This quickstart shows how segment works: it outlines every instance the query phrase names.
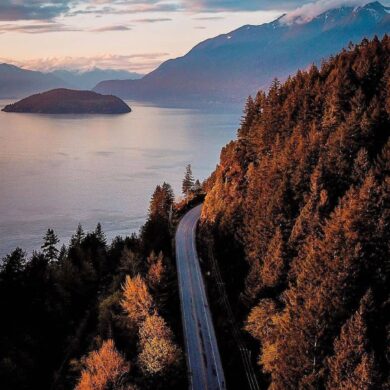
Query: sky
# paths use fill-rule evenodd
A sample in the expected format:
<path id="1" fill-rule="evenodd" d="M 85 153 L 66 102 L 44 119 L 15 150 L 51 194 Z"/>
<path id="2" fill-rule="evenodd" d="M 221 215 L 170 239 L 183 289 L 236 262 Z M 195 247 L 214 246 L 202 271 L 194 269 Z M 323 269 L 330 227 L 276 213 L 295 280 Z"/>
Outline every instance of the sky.
<path id="1" fill-rule="evenodd" d="M 291 0 L 50 0 L 0 0 L 0 62 L 11 63 L 29 69 L 47 71 L 63 69 L 87 70 L 95 67 L 126 70 L 145 74 L 155 68 L 166 59 L 182 56 L 200 41 L 232 30 L 246 24 L 260 24 L 274 20 L 283 13 L 302 16 L 305 20 L 328 9 L 343 5 L 362 5 L 370 0 L 303 0 L 299 1 Z"/>

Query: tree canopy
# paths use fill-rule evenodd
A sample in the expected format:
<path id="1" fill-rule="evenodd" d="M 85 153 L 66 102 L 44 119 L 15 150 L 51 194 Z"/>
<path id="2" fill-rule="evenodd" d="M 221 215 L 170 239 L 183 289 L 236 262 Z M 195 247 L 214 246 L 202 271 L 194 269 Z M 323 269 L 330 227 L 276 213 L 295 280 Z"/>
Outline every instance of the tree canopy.
<path id="1" fill-rule="evenodd" d="M 238 285 L 237 271 L 249 268 L 236 296 L 238 303 L 248 316 L 244 326 L 260 347 L 259 362 L 264 381 L 268 381 L 271 389 L 313 389 L 330 388 L 356 389 L 387 388 L 390 364 L 384 343 L 390 324 L 383 314 L 389 303 L 389 232 L 390 216 L 387 205 L 390 201 L 389 175 L 390 121 L 390 38 L 386 35 L 381 42 L 378 38 L 355 45 L 324 62 L 320 68 L 313 66 L 306 72 L 300 71 L 282 83 L 275 81 L 267 93 L 260 91 L 255 98 L 248 98 L 237 140 L 223 148 L 220 163 L 208 183 L 209 189 L 203 209 L 203 223 L 212 227 L 221 255 L 221 266 L 229 272 L 226 282 L 233 294 Z M 359 309 L 365 297 L 370 290 L 370 309 Z M 245 261 L 234 254 L 244 252 Z"/>

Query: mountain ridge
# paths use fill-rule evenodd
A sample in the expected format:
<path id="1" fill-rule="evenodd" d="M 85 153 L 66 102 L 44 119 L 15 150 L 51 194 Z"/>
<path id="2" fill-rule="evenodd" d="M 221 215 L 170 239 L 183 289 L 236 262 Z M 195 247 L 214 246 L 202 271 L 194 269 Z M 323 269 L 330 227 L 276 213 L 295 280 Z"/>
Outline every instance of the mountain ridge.
<path id="1" fill-rule="evenodd" d="M 101 80 L 113 79 L 140 78 L 142 75 L 132 72 L 113 69 L 104 69 L 96 68 L 86 71 L 74 71 L 62 69 L 46 72 L 27 69 L 8 63 L 0 63 L 0 98 L 19 98 L 57 88 L 66 88 L 82 90 L 90 90 Z"/>
<path id="2" fill-rule="evenodd" d="M 169 60 L 139 80 L 111 81 L 103 81 L 93 89 L 98 92 L 114 94 L 123 98 L 139 100 L 190 101 L 195 102 L 200 100 L 213 101 L 236 101 L 241 103 L 248 95 L 256 93 L 258 89 L 267 87 L 275 76 L 282 79 L 293 73 L 314 63 L 318 64 L 325 58 L 346 47 L 350 41 L 358 43 L 364 38 L 371 38 L 375 35 L 381 36 L 390 31 L 390 15 L 387 8 L 378 2 L 374 2 L 361 7 L 343 7 L 322 13 L 308 22 L 287 24 L 283 23 L 284 15 L 271 22 L 260 25 L 246 25 L 230 32 L 206 40 L 196 45 L 184 56 Z"/>

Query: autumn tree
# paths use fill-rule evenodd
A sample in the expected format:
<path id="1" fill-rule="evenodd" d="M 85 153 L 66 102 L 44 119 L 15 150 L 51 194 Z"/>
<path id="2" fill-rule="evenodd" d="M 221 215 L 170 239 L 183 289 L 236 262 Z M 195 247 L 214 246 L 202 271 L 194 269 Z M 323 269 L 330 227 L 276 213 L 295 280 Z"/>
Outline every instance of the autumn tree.
<path id="1" fill-rule="evenodd" d="M 150 287 L 152 291 L 157 291 L 160 285 L 160 288 L 162 283 L 165 276 L 165 272 L 166 272 L 164 264 L 164 257 L 161 251 L 157 257 L 153 251 L 147 259 L 148 265 L 147 280 Z"/>
<path id="2" fill-rule="evenodd" d="M 278 312 L 277 304 L 274 300 L 270 299 L 262 299 L 251 311 L 246 322 L 245 326 L 245 330 L 251 334 L 255 339 L 264 343 L 268 343 L 273 340 L 272 336 L 275 329 L 275 325 L 273 322 L 273 318 Z"/>
<path id="3" fill-rule="evenodd" d="M 283 277 L 285 274 L 284 246 L 284 242 L 282 234 L 280 229 L 277 229 L 275 234 L 271 240 L 267 250 L 267 252 L 263 260 L 263 264 L 261 270 L 261 283 L 266 287 L 275 287 L 279 284 L 283 282 Z"/>
<path id="4" fill-rule="evenodd" d="M 366 322 L 369 312 L 373 306 L 373 300 L 372 293 L 368 292 L 363 298 L 359 308 L 350 319 L 348 319 L 341 329 L 340 336 L 334 341 L 334 355 L 328 359 L 329 372 L 329 378 L 327 382 L 327 389 L 331 389 L 340 388 L 348 390 L 352 390 L 356 389 L 363 390 L 378 389 L 378 374 L 376 365 L 374 352 L 370 349 L 368 341 L 368 331 Z"/>
<path id="5" fill-rule="evenodd" d="M 140 347 L 140 352 L 138 356 L 138 361 L 142 370 L 149 375 L 160 375 L 179 363 L 180 355 L 180 350 L 174 342 L 172 332 L 162 317 L 155 313 L 146 317 L 144 322 L 139 329 Z"/>
<path id="6" fill-rule="evenodd" d="M 121 303 L 122 308 L 124 309 L 128 316 L 130 323 L 135 326 L 140 326 L 141 324 L 149 314 L 153 307 L 153 300 L 149 292 L 146 284 L 139 274 L 134 277 L 126 276 L 125 282 L 122 287 L 123 295 Z"/>
<path id="7" fill-rule="evenodd" d="M 78 390 L 91 390 L 120 389 L 124 379 L 130 369 L 130 365 L 126 362 L 124 358 L 115 348 L 113 340 L 109 340 L 103 342 L 103 343 L 99 350 L 91 352 L 84 360 L 84 369 L 82 370 L 81 377 L 75 389 Z"/>

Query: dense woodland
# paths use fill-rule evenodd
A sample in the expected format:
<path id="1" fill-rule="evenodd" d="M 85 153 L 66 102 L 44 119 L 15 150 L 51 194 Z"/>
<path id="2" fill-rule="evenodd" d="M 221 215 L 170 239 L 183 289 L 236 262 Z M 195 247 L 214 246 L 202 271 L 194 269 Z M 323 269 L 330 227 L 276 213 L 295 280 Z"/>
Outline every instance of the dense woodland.
<path id="1" fill-rule="evenodd" d="M 58 248 L 58 239 L 53 230 L 49 229 L 44 239 L 41 251 L 35 253 L 28 259 L 23 251 L 18 248 L 4 259 L 0 267 L 0 387 L 7 390 L 56 389 L 98 390 L 109 389 L 123 390 L 144 389 L 182 389 L 186 387 L 186 373 L 181 344 L 181 327 L 175 267 L 172 256 L 170 216 L 174 198 L 171 187 L 166 183 L 156 188 L 150 203 L 149 216 L 139 235 L 134 235 L 125 239 L 117 238 L 109 245 L 99 224 L 94 232 L 85 233 L 80 225 L 67 247 Z"/>
<path id="2" fill-rule="evenodd" d="M 323 63 L 320 69 L 314 66 L 304 72 L 300 71 L 282 84 L 275 80 L 268 93 L 260 91 L 255 98 L 248 98 L 238 138 L 223 149 L 219 166 L 207 182 L 208 193 L 203 210 L 203 227 L 213 232 L 215 248 L 231 301 L 237 308 L 243 334 L 249 333 L 258 354 L 258 371 L 260 379 L 271 389 L 388 389 L 390 366 L 389 280 L 390 272 L 390 187 L 390 38 L 385 36 L 382 41 L 376 39 L 353 46 Z"/>

